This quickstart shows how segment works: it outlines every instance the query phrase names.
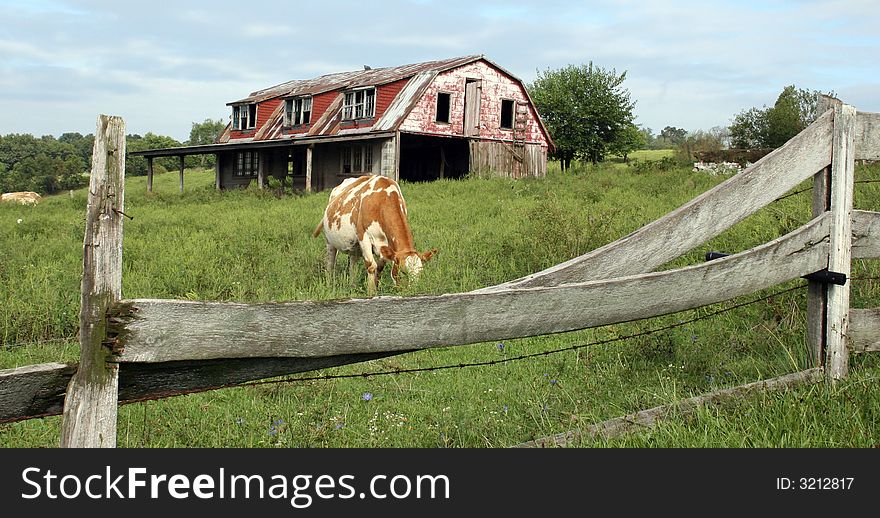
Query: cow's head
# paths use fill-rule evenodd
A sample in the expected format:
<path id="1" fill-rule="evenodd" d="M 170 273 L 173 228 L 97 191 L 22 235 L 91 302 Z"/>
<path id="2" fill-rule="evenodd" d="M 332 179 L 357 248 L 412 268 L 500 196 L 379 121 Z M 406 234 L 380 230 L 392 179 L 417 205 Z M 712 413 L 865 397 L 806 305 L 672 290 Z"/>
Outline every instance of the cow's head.
<path id="1" fill-rule="evenodd" d="M 431 259 L 438 251 L 435 247 L 429 251 L 420 253 L 415 251 L 404 252 L 400 252 L 394 255 L 392 267 L 392 277 L 396 283 L 399 279 L 399 273 L 402 269 L 413 281 L 417 280 L 423 268 L 423 263 Z"/>

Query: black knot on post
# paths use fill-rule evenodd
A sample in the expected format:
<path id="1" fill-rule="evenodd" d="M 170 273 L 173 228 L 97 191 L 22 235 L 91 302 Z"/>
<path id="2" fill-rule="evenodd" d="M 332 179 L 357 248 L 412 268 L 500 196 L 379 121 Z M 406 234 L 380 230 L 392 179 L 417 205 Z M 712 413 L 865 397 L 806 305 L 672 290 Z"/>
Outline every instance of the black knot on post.
<path id="1" fill-rule="evenodd" d="M 831 284 L 843 286 L 847 281 L 847 275 L 843 273 L 830 271 L 827 268 L 804 276 L 802 278 L 812 281 L 827 284 Z"/>

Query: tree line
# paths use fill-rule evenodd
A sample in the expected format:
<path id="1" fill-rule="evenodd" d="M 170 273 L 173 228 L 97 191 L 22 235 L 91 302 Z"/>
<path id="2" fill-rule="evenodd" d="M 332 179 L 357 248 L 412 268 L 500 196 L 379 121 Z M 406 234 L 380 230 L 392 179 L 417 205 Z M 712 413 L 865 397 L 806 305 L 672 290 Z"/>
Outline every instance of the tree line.
<path id="1" fill-rule="evenodd" d="M 30 134 L 14 134 L 0 135 L 0 192 L 33 191 L 45 195 L 82 187 L 88 184 L 88 177 L 94 140 L 94 134 L 83 135 L 75 131 L 61 134 L 58 138 L 51 135 L 36 137 Z M 135 151 L 195 145 L 211 144 L 227 125 L 221 120 L 207 119 L 200 123 L 192 123 L 189 141 L 180 142 L 171 137 L 149 132 L 143 135 L 131 134 L 126 136 L 126 151 Z M 130 176 L 146 175 L 146 160 L 140 156 L 127 159 L 126 174 Z M 214 155 L 188 156 L 185 161 L 185 167 L 214 167 Z M 158 172 L 177 168 L 179 163 L 176 157 L 154 159 L 154 169 Z"/>

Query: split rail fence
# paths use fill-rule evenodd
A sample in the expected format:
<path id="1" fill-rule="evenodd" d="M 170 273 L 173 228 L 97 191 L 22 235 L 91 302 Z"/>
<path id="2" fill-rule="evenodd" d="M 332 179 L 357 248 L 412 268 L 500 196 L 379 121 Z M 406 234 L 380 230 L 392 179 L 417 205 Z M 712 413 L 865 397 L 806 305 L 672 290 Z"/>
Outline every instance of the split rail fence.
<path id="1" fill-rule="evenodd" d="M 115 447 L 118 403 L 229 386 L 237 383 L 375 359 L 426 348 L 468 344 L 571 331 L 673 313 L 747 295 L 804 276 L 809 276 L 807 338 L 814 370 L 823 371 L 830 383 L 846 377 L 850 352 L 880 351 L 880 309 L 850 309 L 848 278 L 853 258 L 880 258 L 880 213 L 853 209 L 854 165 L 856 160 L 880 160 L 880 114 L 859 112 L 835 99 L 826 98 L 824 114 L 791 141 L 743 171 L 663 217 L 614 242 L 579 257 L 527 277 L 466 293 L 426 296 L 251 304 L 122 298 L 122 229 L 124 210 L 125 129 L 122 119 L 101 115 L 98 120 L 85 231 L 80 323 L 81 360 L 74 365 L 50 363 L 0 371 L 0 422 L 63 413 L 61 445 L 69 447 Z M 667 271 L 652 271 L 724 231 L 812 177 L 812 220 L 795 231 L 758 247 L 706 263 Z"/>

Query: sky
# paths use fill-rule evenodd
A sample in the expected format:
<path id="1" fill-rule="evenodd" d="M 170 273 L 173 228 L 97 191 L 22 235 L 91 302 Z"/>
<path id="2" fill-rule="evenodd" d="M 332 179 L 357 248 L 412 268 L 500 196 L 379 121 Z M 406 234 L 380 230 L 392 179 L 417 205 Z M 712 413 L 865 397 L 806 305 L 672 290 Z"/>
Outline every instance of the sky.
<path id="1" fill-rule="evenodd" d="M 636 123 L 657 133 L 668 125 L 692 131 L 728 125 L 736 114 L 752 107 L 771 106 L 785 86 L 830 92 L 862 111 L 880 111 L 880 0 L 754 1 L 564 1 L 424 0 L 336 1 L 226 0 L 161 2 L 34 0 L 0 0 L 0 134 L 26 133 L 58 136 L 65 132 L 94 133 L 97 114 L 122 115 L 129 133 L 154 132 L 186 141 L 193 122 L 230 118 L 228 103 L 263 88 L 294 79 L 306 79 L 330 73 L 482 54 L 528 83 L 540 72 L 587 63 L 626 74 L 624 85 L 635 102 Z"/>

